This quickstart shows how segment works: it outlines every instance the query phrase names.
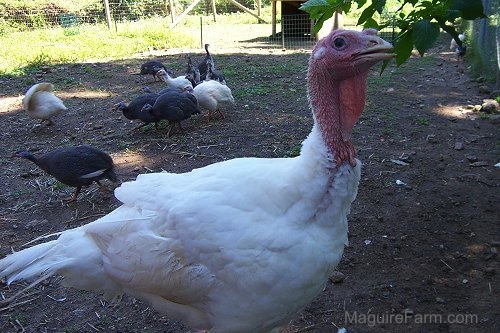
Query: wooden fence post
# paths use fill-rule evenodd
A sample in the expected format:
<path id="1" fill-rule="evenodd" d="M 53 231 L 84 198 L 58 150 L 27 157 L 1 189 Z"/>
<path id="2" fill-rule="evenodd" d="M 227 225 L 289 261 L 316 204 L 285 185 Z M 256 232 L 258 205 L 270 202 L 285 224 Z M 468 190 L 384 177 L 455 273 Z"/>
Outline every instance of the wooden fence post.
<path id="1" fill-rule="evenodd" d="M 104 4 L 105 10 L 106 19 L 109 31 L 110 30 L 112 29 L 112 25 L 110 11 L 109 2 L 108 0 L 104 0 Z"/>

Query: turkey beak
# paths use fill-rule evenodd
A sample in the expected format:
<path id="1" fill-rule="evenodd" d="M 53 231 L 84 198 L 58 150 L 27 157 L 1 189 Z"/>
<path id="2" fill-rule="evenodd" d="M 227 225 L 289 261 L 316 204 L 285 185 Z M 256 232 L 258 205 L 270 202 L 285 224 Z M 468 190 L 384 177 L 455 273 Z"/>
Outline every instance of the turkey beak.
<path id="1" fill-rule="evenodd" d="M 353 54 L 353 59 L 360 59 L 364 60 L 368 62 L 376 62 L 384 60 L 388 60 L 394 57 L 393 49 L 394 49 L 392 44 L 377 36 L 370 36 L 367 42 L 368 46 L 364 49 L 360 51 Z"/>

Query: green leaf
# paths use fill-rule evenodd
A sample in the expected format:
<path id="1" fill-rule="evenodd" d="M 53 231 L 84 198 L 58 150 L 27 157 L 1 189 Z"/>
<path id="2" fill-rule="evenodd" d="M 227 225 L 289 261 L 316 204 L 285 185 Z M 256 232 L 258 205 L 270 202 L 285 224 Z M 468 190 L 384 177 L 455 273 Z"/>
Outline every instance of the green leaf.
<path id="1" fill-rule="evenodd" d="M 425 52 L 433 46 L 440 34 L 440 29 L 438 24 L 434 22 L 430 22 L 429 20 L 420 20 L 414 24 L 413 29 L 413 42 L 420 55 L 423 56 Z"/>
<path id="2" fill-rule="evenodd" d="M 378 30 L 380 30 L 379 24 L 372 18 L 368 18 L 365 22 L 363 26 L 365 29 L 368 28 L 374 28 Z"/>
<path id="3" fill-rule="evenodd" d="M 358 20 L 357 25 L 362 25 L 368 18 L 372 18 L 372 17 L 376 11 L 375 7 L 373 5 L 368 6 L 362 13 Z"/>
<path id="4" fill-rule="evenodd" d="M 483 5 L 481 0 L 452 0 L 452 4 L 449 8 L 451 11 L 456 10 L 460 12 L 463 19 L 469 20 L 473 20 L 481 17 L 485 17 Z"/>
<path id="5" fill-rule="evenodd" d="M 396 64 L 399 66 L 405 62 L 411 55 L 413 48 L 413 30 L 407 30 L 406 32 L 400 35 L 396 41 L 394 46 L 394 50 L 396 54 Z"/>
<path id="6" fill-rule="evenodd" d="M 333 14 L 335 11 L 336 10 L 329 8 L 331 9 L 326 9 L 321 16 L 316 18 L 317 20 L 317 21 L 314 26 L 314 33 L 317 34 L 322 27 L 324 22 L 333 16 Z"/>
<path id="7" fill-rule="evenodd" d="M 361 8 L 362 7 L 366 4 L 367 0 L 357 0 L 357 8 Z"/>
<path id="8" fill-rule="evenodd" d="M 382 14 L 384 8 L 386 4 L 386 0 L 372 0 L 373 5 L 376 10 L 379 14 Z"/>
<path id="9" fill-rule="evenodd" d="M 388 65 L 390 61 L 391 60 L 384 60 L 381 67 L 380 74 L 378 75 L 382 75 L 382 74 Z"/>
<path id="10" fill-rule="evenodd" d="M 331 5 L 326 1 L 328 0 L 308 0 L 299 7 L 299 9 L 309 13 L 311 18 L 317 18 L 323 15 L 324 12 L 330 8 L 331 8 Z"/>
<path id="11" fill-rule="evenodd" d="M 458 32 L 456 30 L 453 26 L 446 25 L 445 21 L 441 20 L 438 20 L 439 25 L 441 28 L 442 29 L 449 34 L 457 41 L 458 45 L 462 46 L 462 42 L 459 38 L 458 36 Z"/>
<path id="12" fill-rule="evenodd" d="M 350 12 L 351 6 L 352 5 L 351 2 L 347 2 L 341 6 L 342 11 L 345 13 L 346 13 Z"/>

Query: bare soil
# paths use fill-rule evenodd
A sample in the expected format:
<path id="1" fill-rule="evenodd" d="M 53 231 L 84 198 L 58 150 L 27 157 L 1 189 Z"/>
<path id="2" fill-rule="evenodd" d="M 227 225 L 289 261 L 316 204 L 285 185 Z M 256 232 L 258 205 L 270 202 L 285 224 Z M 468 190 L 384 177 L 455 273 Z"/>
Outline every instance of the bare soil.
<path id="1" fill-rule="evenodd" d="M 366 111 L 355 128 L 354 141 L 364 165 L 360 189 L 350 216 L 350 243 L 337 270 L 343 274 L 327 284 L 323 293 L 290 324 L 290 332 L 335 332 L 337 327 L 345 327 L 351 332 L 500 332 L 498 295 L 499 199 L 500 169 L 494 165 L 500 161 L 498 118 L 471 110 L 469 105 L 480 104 L 486 96 L 479 92 L 480 83 L 470 77 L 467 63 L 459 63 L 444 43 L 424 58 L 414 57 L 402 68 L 389 67 L 380 77 L 376 70 L 370 78 Z M 1 171 L 0 176 L 0 256 L 19 249 L 33 238 L 89 223 L 120 205 L 115 198 L 105 198 L 95 186 L 85 188 L 76 203 L 65 204 L 60 201 L 74 190 L 56 182 L 29 161 L 9 158 L 14 151 L 21 149 L 42 153 L 63 145 L 89 144 L 111 153 L 121 182 L 133 180 L 138 174 L 157 171 L 181 172 L 231 158 L 246 156 L 277 157 L 293 155 L 310 130 L 312 122 L 304 88 L 308 53 L 279 52 L 261 54 L 219 54 L 216 59 L 235 95 L 236 104 L 226 109 L 226 118 L 208 121 L 206 115 L 196 116 L 182 123 L 185 131 L 167 138 L 165 127 L 130 132 L 137 124 L 110 110 L 114 104 L 141 94 L 145 84 L 155 91 L 165 87 L 162 83 L 134 75 L 145 58 L 118 61 L 54 66 L 25 77 L 0 79 L 2 86 L 0 102 Z M 60 278 L 54 277 L 33 289 L 30 293 L 0 310 L 0 332 L 187 332 L 187 328 L 160 315 L 141 302 L 125 296 L 118 304 L 108 303 L 100 295 L 60 287 Z M 53 126 L 40 125 L 21 109 L 23 93 L 34 83 L 42 80 L 54 83 L 57 95 L 65 101 L 68 111 L 55 118 Z M 179 73 L 186 67 L 183 53 L 170 53 L 155 57 Z M 1 287 L 1 297 L 9 298 L 27 283 Z"/>

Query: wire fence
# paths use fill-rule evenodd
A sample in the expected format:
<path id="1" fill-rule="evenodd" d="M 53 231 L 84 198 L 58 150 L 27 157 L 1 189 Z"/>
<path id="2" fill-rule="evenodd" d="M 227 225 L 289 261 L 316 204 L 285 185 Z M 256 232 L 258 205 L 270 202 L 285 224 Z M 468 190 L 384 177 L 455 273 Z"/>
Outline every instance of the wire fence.
<path id="1" fill-rule="evenodd" d="M 489 18 L 478 19 L 472 22 L 470 29 L 471 33 L 470 40 L 466 40 L 466 44 L 472 48 L 471 53 L 475 55 L 474 60 L 478 73 L 492 80 L 496 80 L 496 89 L 500 89 L 500 0 L 483 0 L 484 9 Z"/>
<path id="2" fill-rule="evenodd" d="M 64 35 L 74 35 L 80 33 L 82 25 L 104 25 L 118 33 L 126 23 L 151 20 L 160 20 L 172 29 L 186 29 L 190 35 L 202 45 L 206 42 L 212 42 L 220 48 L 228 47 L 235 48 L 310 49 L 314 46 L 316 39 L 313 29 L 314 22 L 310 20 L 308 15 L 297 8 L 292 8 L 291 15 L 289 7 L 276 6 L 276 13 L 274 21 L 271 10 L 271 0 L 260 0 L 260 9 L 256 0 L 236 0 L 216 0 L 216 6 L 212 9 L 212 0 L 108 0 L 108 11 L 103 0 L 83 0 L 73 4 L 63 1 L 51 0 L 33 7 L 26 2 L 20 2 L 24 5 L 10 6 L 0 3 L 0 35 L 7 35 L 13 32 L 60 28 L 64 29 Z M 212 22 L 218 18 L 229 16 L 226 14 L 237 14 L 238 19 L 232 24 L 241 26 L 230 30 L 238 29 L 236 40 L 226 40 L 234 37 L 227 33 L 227 25 Z M 187 30 L 183 21 L 191 19 L 191 26 Z M 219 41 L 213 41 L 217 36 Z"/>

